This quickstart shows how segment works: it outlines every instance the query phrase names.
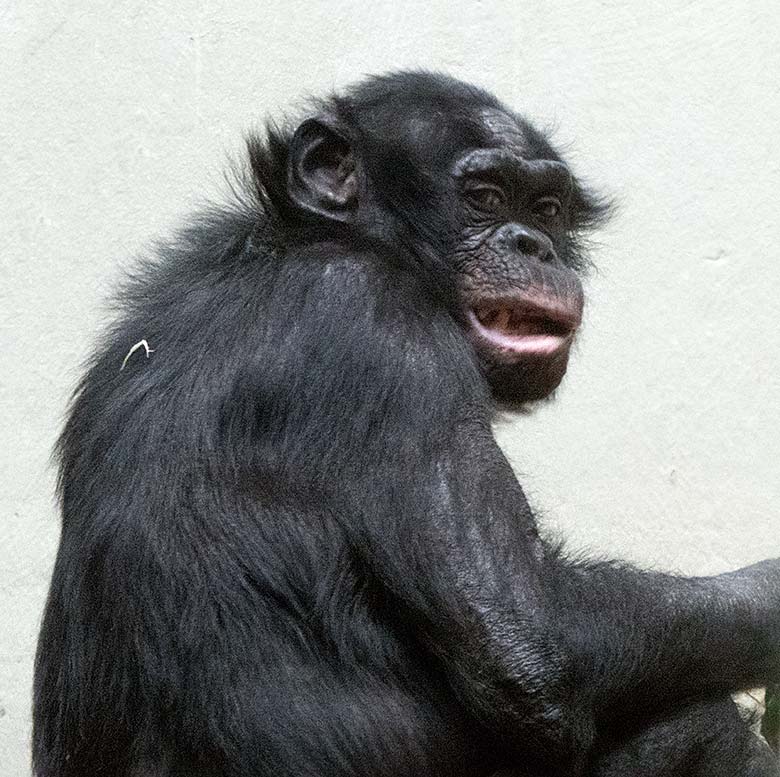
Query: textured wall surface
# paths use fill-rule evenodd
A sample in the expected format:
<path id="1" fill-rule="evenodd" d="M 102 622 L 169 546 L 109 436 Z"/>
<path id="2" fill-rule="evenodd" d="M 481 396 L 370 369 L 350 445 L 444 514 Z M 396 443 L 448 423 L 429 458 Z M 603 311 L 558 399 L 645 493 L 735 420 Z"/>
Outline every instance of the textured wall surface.
<path id="1" fill-rule="evenodd" d="M 435 0 L 428 1 L 176 0 L 2 0 L 0 10 L 0 318 L 2 328 L 0 553 L 0 776 L 28 775 L 32 655 L 58 536 L 50 452 L 81 362 L 106 315 L 104 296 L 133 256 L 200 202 L 220 193 L 226 158 L 239 153 L 241 133 L 268 114 L 295 107 L 305 96 L 342 85 L 364 73 L 409 66 L 435 67 L 478 82 L 551 127 L 580 173 L 619 196 L 623 208 L 599 241 L 585 332 L 558 401 L 500 427 L 501 440 L 548 526 L 569 536 L 574 546 L 686 573 L 716 572 L 780 553 L 778 532 L 780 400 L 780 87 L 780 13 L 774 0 L 747 3 L 563 0 L 542 3 Z"/>

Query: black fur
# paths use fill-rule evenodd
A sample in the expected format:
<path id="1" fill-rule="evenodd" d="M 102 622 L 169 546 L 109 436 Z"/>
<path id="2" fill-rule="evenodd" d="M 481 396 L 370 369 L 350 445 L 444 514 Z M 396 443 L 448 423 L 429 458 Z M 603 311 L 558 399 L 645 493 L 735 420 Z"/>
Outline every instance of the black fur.
<path id="1" fill-rule="evenodd" d="M 318 106 L 359 153 L 363 176 L 359 217 L 339 223 L 301 212 L 288 193 L 291 132 L 277 129 L 249 143 L 250 185 L 233 206 L 203 215 L 156 255 L 120 292 L 121 311 L 81 381 L 59 447 L 62 536 L 38 650 L 35 683 L 34 765 L 36 777 L 219 777 L 483 775 L 701 775 L 727 777 L 777 774 L 724 697 L 732 689 L 778 677 L 780 572 L 775 562 L 706 581 L 640 573 L 624 565 L 570 562 L 540 540 L 525 498 L 490 431 L 495 405 L 487 379 L 465 330 L 454 266 L 458 218 L 446 172 L 456 152 L 486 143 L 479 110 L 507 110 L 486 92 L 435 74 L 405 73 L 376 78 Z M 567 267 L 583 265 L 582 231 L 598 222 L 606 205 L 574 181 L 569 230 L 556 249 Z M 532 158 L 559 159 L 545 138 L 520 119 Z M 144 338 L 154 352 L 135 351 L 120 370 L 131 347 Z"/>

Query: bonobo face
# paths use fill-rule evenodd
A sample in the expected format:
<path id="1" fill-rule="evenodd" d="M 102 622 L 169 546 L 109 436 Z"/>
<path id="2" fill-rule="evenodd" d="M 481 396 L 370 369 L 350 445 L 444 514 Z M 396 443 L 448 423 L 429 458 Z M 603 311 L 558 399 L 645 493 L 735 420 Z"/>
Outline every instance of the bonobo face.
<path id="1" fill-rule="evenodd" d="M 485 112 L 484 122 L 497 142 L 489 147 L 467 149 L 455 159 L 451 172 L 459 201 L 460 231 L 454 258 L 460 292 L 470 336 L 495 396 L 500 402 L 511 405 L 545 398 L 558 386 L 566 370 L 570 349 L 582 317 L 584 295 L 577 273 L 565 262 L 574 182 L 567 165 L 554 158 L 535 158 L 531 145 L 517 122 L 506 114 L 493 110 Z"/>
<path id="2" fill-rule="evenodd" d="M 277 139 L 272 145 L 279 152 L 276 160 L 257 155 L 260 177 L 278 181 L 279 192 L 267 185 L 264 193 L 278 211 L 318 229 L 324 239 L 332 234 L 382 242 L 400 253 L 412 252 L 414 267 L 440 275 L 433 287 L 456 291 L 459 307 L 456 316 L 465 327 L 495 398 L 506 407 L 546 398 L 559 384 L 566 371 L 570 349 L 582 318 L 583 292 L 576 270 L 583 264 L 577 235 L 600 222 L 609 207 L 582 187 L 556 153 L 545 136 L 486 92 L 435 74 L 404 74 L 369 82 L 320 116 L 303 122 L 288 141 Z M 268 175 L 276 163 L 280 173 Z M 449 292 L 444 303 L 453 304 Z"/>

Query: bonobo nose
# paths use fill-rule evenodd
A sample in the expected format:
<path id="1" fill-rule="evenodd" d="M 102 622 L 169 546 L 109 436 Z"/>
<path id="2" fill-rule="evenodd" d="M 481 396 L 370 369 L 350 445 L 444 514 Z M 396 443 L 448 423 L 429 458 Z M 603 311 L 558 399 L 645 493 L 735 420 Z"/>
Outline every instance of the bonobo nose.
<path id="1" fill-rule="evenodd" d="M 501 230 L 500 239 L 508 250 L 522 254 L 526 258 L 533 259 L 543 262 L 551 262 L 555 260 L 555 253 L 550 239 L 545 235 L 537 230 L 518 224 L 506 224 Z"/>

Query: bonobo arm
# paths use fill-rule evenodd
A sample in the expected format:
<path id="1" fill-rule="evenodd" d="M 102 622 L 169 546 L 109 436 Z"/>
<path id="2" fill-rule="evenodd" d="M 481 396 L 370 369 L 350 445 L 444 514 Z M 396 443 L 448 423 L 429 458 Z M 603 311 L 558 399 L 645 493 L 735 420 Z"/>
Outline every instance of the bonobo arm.
<path id="1" fill-rule="evenodd" d="M 508 722 L 508 708 L 539 722 L 541 733 L 564 753 L 575 753 L 604 728 L 640 721 L 688 696 L 711 695 L 766 683 L 780 677 L 780 560 L 768 560 L 739 571 L 708 578 L 687 578 L 638 570 L 621 563 L 568 561 L 557 549 L 544 545 L 535 534 L 536 524 L 521 489 L 499 451 L 490 452 L 489 445 L 472 430 L 461 460 L 468 462 L 470 444 L 484 466 L 477 480 L 461 468 L 452 492 L 460 496 L 459 505 L 480 504 L 480 516 L 464 509 L 458 517 L 460 529 L 449 529 L 449 563 L 461 569 L 456 579 L 463 602 L 461 639 L 460 646 L 449 646 L 453 654 L 473 651 L 454 664 L 457 684 L 466 689 L 472 704 L 484 713 L 487 707 Z M 446 641 L 449 635 L 439 632 L 437 637 Z"/>
<path id="2" fill-rule="evenodd" d="M 368 323 L 341 317 L 323 337 L 340 347 L 338 379 L 360 385 L 362 402 L 376 410 L 371 424 L 351 423 L 348 438 L 335 446 L 332 436 L 310 437 L 303 462 L 316 468 L 317 483 L 360 566 L 393 604 L 381 613 L 419 641 L 442 664 L 454 692 L 475 718 L 525 754 L 542 754 L 549 772 L 576 773 L 577 761 L 586 756 L 598 728 L 629 694 L 637 710 L 660 706 L 681 694 L 748 685 L 770 676 L 772 643 L 780 644 L 780 623 L 775 609 L 780 602 L 780 573 L 744 572 L 745 577 L 689 581 L 661 575 L 643 575 L 621 566 L 568 564 L 544 547 L 520 485 L 493 437 L 487 405 L 479 395 L 481 376 L 451 367 L 468 361 L 465 346 L 434 313 L 393 320 L 382 330 L 384 308 Z M 347 295 L 359 294 L 361 276 L 353 271 L 350 286 L 338 285 L 335 269 L 318 289 L 329 309 L 359 310 Z M 325 429 L 343 425 L 344 407 L 336 402 L 320 402 L 317 394 L 305 406 Z M 395 278 L 385 292 L 397 296 L 392 312 L 414 297 Z M 360 338 L 343 336 L 345 327 L 359 328 Z M 343 396 L 342 387 L 324 396 Z M 340 344 L 360 342 L 360 350 Z"/>
<path id="3" fill-rule="evenodd" d="M 487 442 L 474 427 L 458 444 L 459 459 L 439 468 L 438 503 L 451 511 L 417 515 L 415 540 L 403 543 L 403 564 L 392 570 L 394 554 L 388 550 L 388 533 L 381 538 L 390 563 L 383 572 L 410 605 L 424 641 L 443 660 L 454 690 L 479 719 L 525 753 L 527 746 L 547 759 L 542 768 L 576 774 L 594 739 L 606 727 L 638 721 L 682 698 L 760 684 L 780 675 L 780 562 L 770 561 L 719 577 L 687 579 L 658 573 L 643 573 L 623 564 L 567 562 L 555 549 L 546 548 L 537 536 L 535 523 L 521 490 L 503 457 L 495 453 L 485 468 Z"/>
<path id="4" fill-rule="evenodd" d="M 551 607 L 557 614 L 568 650 L 577 668 L 577 686 L 587 695 L 598 720 L 631 722 L 632 717 L 642 717 L 682 697 L 733 690 L 764 684 L 780 676 L 780 560 L 765 561 L 738 571 L 707 578 L 684 578 L 660 573 L 642 572 L 623 564 L 605 563 L 570 564 L 552 554 L 545 563 Z"/>

